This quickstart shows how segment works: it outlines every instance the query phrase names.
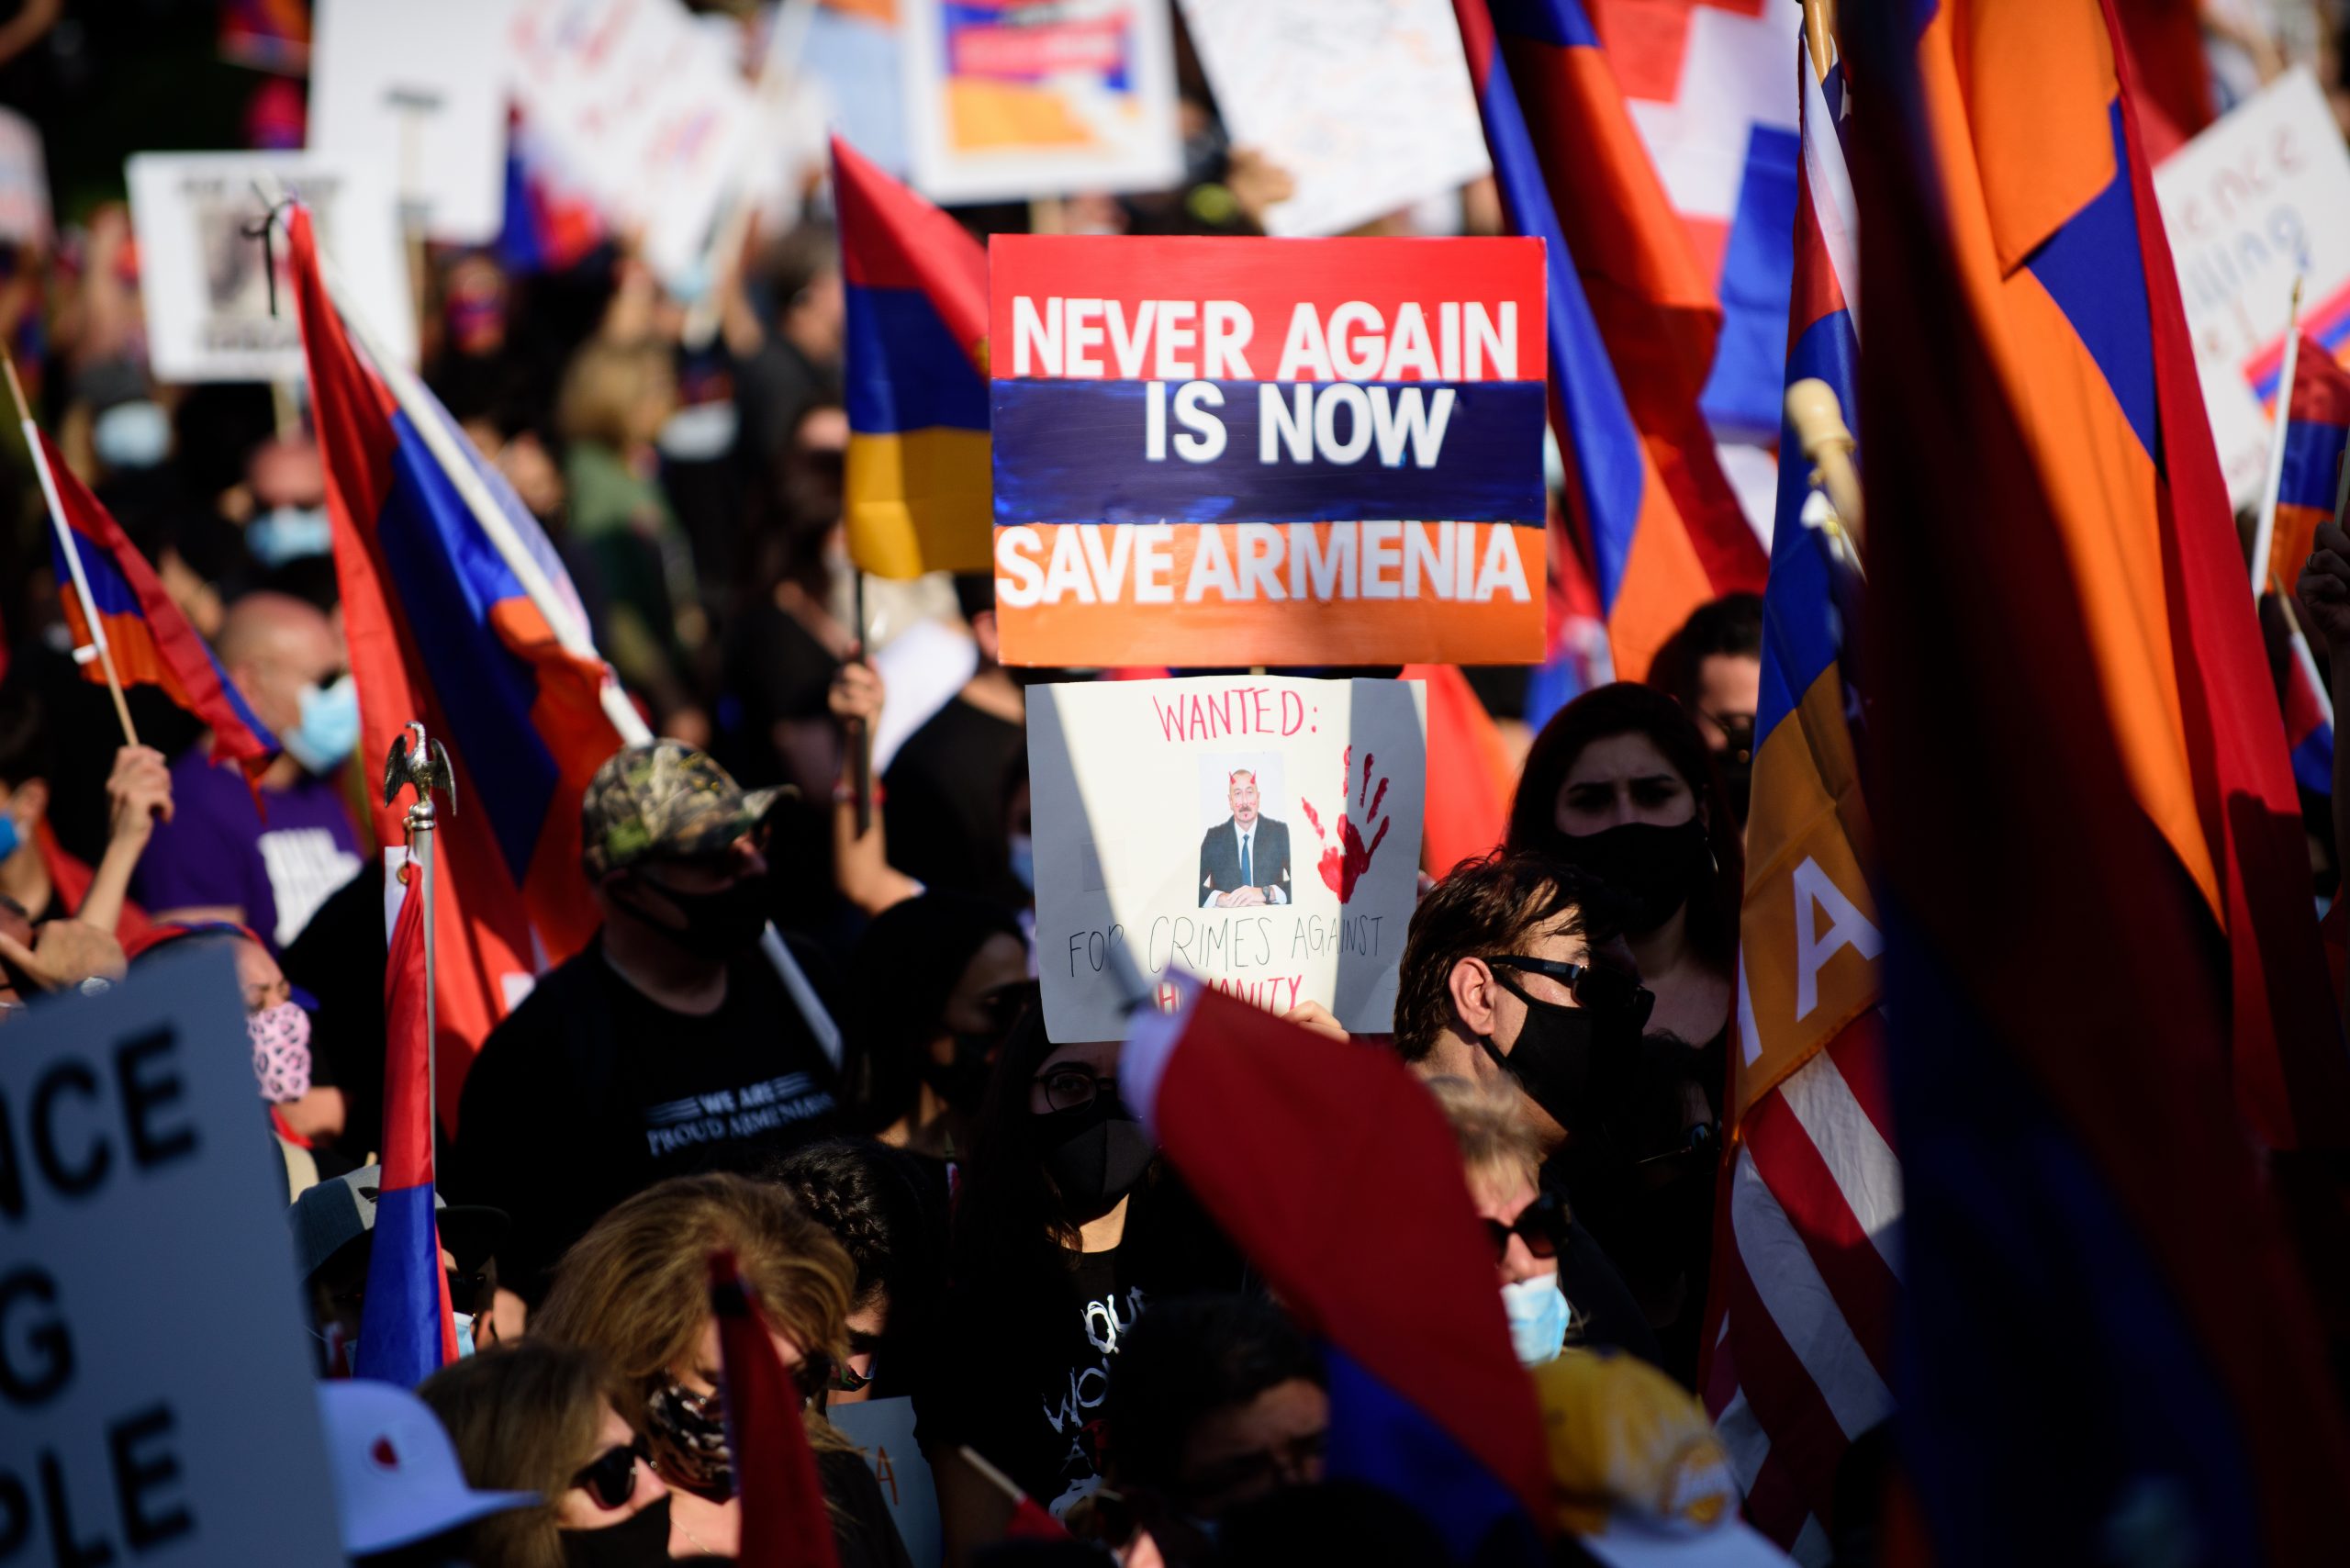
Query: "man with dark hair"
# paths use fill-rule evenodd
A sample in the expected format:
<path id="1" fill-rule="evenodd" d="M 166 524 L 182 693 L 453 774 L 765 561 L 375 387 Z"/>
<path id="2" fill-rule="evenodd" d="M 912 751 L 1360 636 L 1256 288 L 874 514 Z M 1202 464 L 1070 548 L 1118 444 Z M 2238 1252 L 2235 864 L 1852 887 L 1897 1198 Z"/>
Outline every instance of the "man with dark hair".
<path id="1" fill-rule="evenodd" d="M 1275 1306 L 1257 1297 L 1218 1294 L 1154 1303 L 1124 1338 L 1110 1378 L 1108 1421 L 1118 1439 L 1112 1454 L 1114 1485 L 1128 1498 L 1173 1568 L 1204 1560 L 1210 1545 L 1205 1530 L 1225 1510 L 1289 1486 L 1315 1484 L 1322 1477 L 1329 1419 L 1326 1371 L 1317 1349 Z"/>
<path id="2" fill-rule="evenodd" d="M 883 779 L 883 825 L 890 864 L 928 887 L 969 893 L 1017 908 L 1028 897 L 1011 869 L 1007 782 L 1025 755 L 1024 693 L 1002 665 L 991 575 L 968 573 L 954 579 L 957 599 L 978 648 L 978 667 L 957 694 L 903 742 Z"/>
<path id="3" fill-rule="evenodd" d="M 1748 815 L 1755 722 L 1760 700 L 1762 601 L 1758 594 L 1730 593 L 1699 607 L 1666 644 L 1652 665 L 1649 683 L 1673 698 L 1693 719 L 1704 738 L 1741 827 Z"/>
<path id="4" fill-rule="evenodd" d="M 730 328 L 730 342 L 737 344 L 736 381 L 741 416 L 741 442 L 756 473 L 772 473 L 790 449 L 795 431 L 810 407 L 841 400 L 841 363 L 846 333 L 845 298 L 836 232 L 829 222 L 805 222 L 781 236 L 757 259 L 747 280 L 765 308 L 765 318 L 750 332 Z"/>

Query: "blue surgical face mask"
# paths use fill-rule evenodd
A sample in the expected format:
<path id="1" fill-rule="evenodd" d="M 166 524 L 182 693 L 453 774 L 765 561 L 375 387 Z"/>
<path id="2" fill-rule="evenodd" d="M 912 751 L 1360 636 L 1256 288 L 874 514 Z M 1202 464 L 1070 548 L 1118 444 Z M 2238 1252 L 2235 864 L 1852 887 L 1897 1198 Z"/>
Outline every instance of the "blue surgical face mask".
<path id="1" fill-rule="evenodd" d="M 1536 1278 L 1502 1286 L 1501 1293 L 1509 1325 L 1514 1350 L 1522 1364 L 1532 1366 L 1555 1359 L 1562 1349 L 1570 1317 L 1569 1307 L 1554 1273 L 1547 1273 Z"/>
<path id="2" fill-rule="evenodd" d="M 93 447 L 100 462 L 110 470 L 120 471 L 153 468 L 164 461 L 171 446 L 172 430 L 169 415 L 156 403 L 142 398 L 115 404 L 97 415 L 92 426 Z"/>
<path id="3" fill-rule="evenodd" d="M 476 1349 L 474 1335 L 475 1315 L 452 1311 L 452 1315 L 459 1358 L 474 1356 Z"/>
<path id="4" fill-rule="evenodd" d="M 278 736 L 286 753 L 313 774 L 329 774 L 355 750 L 360 737 L 361 722 L 355 682 L 347 673 L 329 687 L 307 686 L 300 695 L 300 716 L 297 724 Z"/>
<path id="5" fill-rule="evenodd" d="M 282 505 L 269 510 L 249 522 L 243 534 L 249 551 L 263 566 L 274 568 L 296 559 L 330 554 L 332 548 L 331 526 L 324 507 L 300 508 Z"/>
<path id="6" fill-rule="evenodd" d="M 1011 871 L 1021 886 L 1033 894 L 1035 890 L 1035 860 L 1033 837 L 1027 834 L 1013 834 L 1009 836 L 1009 859 Z"/>

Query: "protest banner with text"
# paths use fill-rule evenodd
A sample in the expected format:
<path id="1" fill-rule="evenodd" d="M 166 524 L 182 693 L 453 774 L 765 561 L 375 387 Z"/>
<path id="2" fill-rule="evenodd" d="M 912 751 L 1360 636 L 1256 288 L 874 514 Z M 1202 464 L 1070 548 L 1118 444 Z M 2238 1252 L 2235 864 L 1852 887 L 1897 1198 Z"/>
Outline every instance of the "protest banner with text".
<path id="1" fill-rule="evenodd" d="M 1378 1034 L 1391 1027 L 1399 956 L 1416 897 L 1426 772 L 1425 688 L 1417 682 L 1241 677 L 1044 685 L 1030 689 L 1029 738 L 1037 906 L 1035 936 L 1047 1031 L 1056 1041 L 1120 1038 L 1129 999 L 1158 994 L 1176 969 L 1279 1014 L 1308 1001 L 1324 1004 L 1351 1031 Z"/>
<path id="2" fill-rule="evenodd" d="M 6 1026 L 0 1059 L 0 1213 L 6 1220 L 0 1268 L 0 1562 L 89 1564 L 342 1563 L 285 1223 L 286 1182 L 258 1103 L 232 957 L 218 947 L 158 957 L 105 996 L 47 1001 Z"/>
<path id="3" fill-rule="evenodd" d="M 1539 656 L 1543 625 L 1542 431 L 1546 416 L 1543 256 L 1539 241 L 1123 239 L 998 236 L 990 246 L 993 473 L 998 615 L 1006 663 L 1035 665 L 1164 664 L 1198 666 L 1530 662 Z"/>

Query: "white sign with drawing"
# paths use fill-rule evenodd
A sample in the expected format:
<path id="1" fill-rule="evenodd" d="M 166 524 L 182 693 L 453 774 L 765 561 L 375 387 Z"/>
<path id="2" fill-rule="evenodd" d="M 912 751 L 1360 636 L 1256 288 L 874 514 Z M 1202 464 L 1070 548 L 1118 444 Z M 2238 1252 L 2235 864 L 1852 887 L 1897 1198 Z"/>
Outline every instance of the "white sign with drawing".
<path id="1" fill-rule="evenodd" d="M 1276 1013 L 1318 1002 L 1355 1033 L 1382 1033 L 1391 1026 L 1398 958 L 1416 898 L 1426 767 L 1425 688 L 1416 682 L 1228 676 L 1032 687 L 1029 741 L 1037 905 L 1036 946 L 1047 1030 L 1056 1042 L 1121 1038 L 1129 1000 L 1157 994 L 1176 968 Z"/>

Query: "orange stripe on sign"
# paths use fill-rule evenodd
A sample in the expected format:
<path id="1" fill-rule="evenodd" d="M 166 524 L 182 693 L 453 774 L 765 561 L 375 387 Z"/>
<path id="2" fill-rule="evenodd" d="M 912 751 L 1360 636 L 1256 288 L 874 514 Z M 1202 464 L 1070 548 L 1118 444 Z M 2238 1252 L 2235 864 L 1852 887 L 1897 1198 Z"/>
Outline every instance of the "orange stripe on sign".
<path id="1" fill-rule="evenodd" d="M 1013 526 L 996 532 L 997 612 L 1005 664 L 1053 666 L 1278 666 L 1533 663 L 1543 655 L 1543 537 L 1540 530 L 1499 523 L 1433 522 L 1256 523 L 1154 525 L 1074 523 Z"/>

